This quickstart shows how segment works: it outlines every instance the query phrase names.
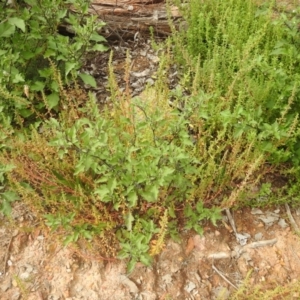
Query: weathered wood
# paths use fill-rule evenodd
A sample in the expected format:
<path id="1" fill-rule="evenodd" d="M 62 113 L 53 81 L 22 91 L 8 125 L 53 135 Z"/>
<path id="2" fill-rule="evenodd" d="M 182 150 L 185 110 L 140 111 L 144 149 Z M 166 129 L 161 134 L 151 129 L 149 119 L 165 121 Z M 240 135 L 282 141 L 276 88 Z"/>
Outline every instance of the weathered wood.
<path id="1" fill-rule="evenodd" d="M 99 19 L 100 19 L 106 23 L 106 25 L 101 33 L 106 37 L 113 36 L 117 36 L 121 38 L 130 36 L 134 36 L 137 32 L 147 34 L 149 34 L 149 29 L 152 25 L 155 34 L 162 35 L 169 35 L 171 31 L 168 21 L 168 15 L 165 0 L 93 0 L 89 8 L 89 13 L 97 15 Z M 176 19 L 180 17 L 177 7 L 171 7 L 170 11 L 172 18 Z M 75 10 L 71 8 L 71 10 L 75 12 Z"/>

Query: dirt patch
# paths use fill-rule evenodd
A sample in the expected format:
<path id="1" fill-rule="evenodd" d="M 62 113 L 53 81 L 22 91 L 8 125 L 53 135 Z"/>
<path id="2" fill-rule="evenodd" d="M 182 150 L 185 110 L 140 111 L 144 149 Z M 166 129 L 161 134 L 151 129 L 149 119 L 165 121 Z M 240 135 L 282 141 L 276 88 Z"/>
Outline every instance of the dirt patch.
<path id="1" fill-rule="evenodd" d="M 126 262 L 101 260 L 88 255 L 88 248 L 62 247 L 55 236 L 47 230 L 34 229 L 35 221 L 32 215 L 25 212 L 22 204 L 14 207 L 13 223 L 1 219 L 0 234 L 0 268 L 1 272 L 0 279 L 1 300 L 34 299 L 68 300 L 87 299 L 93 300 L 100 299 L 143 299 L 147 300 L 162 299 L 227 299 L 243 282 L 251 272 L 248 282 L 250 286 L 263 285 L 266 290 L 298 281 L 300 274 L 300 238 L 291 231 L 284 208 L 275 208 L 263 210 L 245 208 L 234 212 L 232 216 L 236 226 L 236 233 L 246 237 L 246 241 L 238 239 L 225 213 L 222 221 L 215 227 L 210 224 L 204 224 L 204 235 L 200 236 L 192 232 L 182 232 L 182 240 L 180 244 L 169 240 L 161 254 L 156 257 L 152 266 L 148 268 L 139 263 L 131 275 L 126 274 Z M 300 218 L 296 211 L 292 211 L 298 225 Z M 287 299 L 299 299 L 298 295 L 294 293 Z M 81 253 L 87 253 L 86 257 Z"/>

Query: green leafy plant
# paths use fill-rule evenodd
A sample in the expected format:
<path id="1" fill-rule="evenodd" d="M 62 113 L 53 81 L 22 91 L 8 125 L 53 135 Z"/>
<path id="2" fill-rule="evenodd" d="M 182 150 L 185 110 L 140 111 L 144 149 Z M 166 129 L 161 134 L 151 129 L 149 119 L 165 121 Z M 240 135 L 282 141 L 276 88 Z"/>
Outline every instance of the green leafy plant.
<path id="1" fill-rule="evenodd" d="M 188 204 L 185 208 L 184 214 L 187 220 L 186 223 L 185 227 L 188 229 L 194 229 L 198 234 L 202 235 L 203 233 L 203 229 L 200 225 L 200 222 L 205 219 L 210 220 L 216 227 L 216 221 L 221 219 L 221 217 L 220 210 L 217 208 L 213 208 L 209 209 L 204 207 L 202 202 L 198 202 L 195 206 L 195 210 L 189 205 Z"/>
<path id="2" fill-rule="evenodd" d="M 97 20 L 96 16 L 87 16 L 89 1 L 50 1 L 28 0 L 20 4 L 16 2 L 12 5 L 3 4 L 0 13 L 0 37 L 1 41 L 0 54 L 0 65 L 1 71 L 0 78 L 1 96 L 6 101 L 1 105 L 8 115 L 12 116 L 16 113 L 25 118 L 32 116 L 38 117 L 39 114 L 43 114 L 45 110 L 58 109 L 59 105 L 60 93 L 60 83 L 53 76 L 51 62 L 59 68 L 64 83 L 71 83 L 79 76 L 84 83 L 96 87 L 96 82 L 91 75 L 79 71 L 86 57 L 87 53 L 108 50 L 103 44 L 106 40 L 96 32 L 105 24 Z M 67 26 L 72 33 L 63 36 L 59 31 L 61 26 Z M 15 102 L 20 96 L 28 99 Z M 71 11 L 72 4 L 76 12 Z M 8 102 L 9 97 L 12 101 Z"/>
<path id="3" fill-rule="evenodd" d="M 196 195 L 205 202 L 214 203 L 222 202 L 222 206 L 233 206 L 252 184 L 256 185 L 266 172 L 278 171 L 279 164 L 292 163 L 296 168 L 298 164 L 299 124 L 298 120 L 299 92 L 299 56 L 296 50 L 299 41 L 294 14 L 289 17 L 284 14 L 273 19 L 274 2 L 259 6 L 253 1 L 223 1 L 215 0 L 207 2 L 191 1 L 184 5 L 175 1 L 182 11 L 186 24 L 187 31 L 174 31 L 172 39 L 174 46 L 175 60 L 182 65 L 181 84 L 174 96 L 189 108 L 192 102 L 195 109 L 190 116 L 190 125 L 197 140 L 197 149 L 195 155 L 202 163 L 200 167 L 203 176 Z M 292 167 L 288 175 L 296 181 L 298 176 Z M 184 89 L 185 96 L 182 101 L 183 90 L 179 89 Z M 261 174 L 254 179 L 253 174 Z M 284 177 L 285 166 L 281 172 Z M 219 195 L 224 195 L 221 201 Z"/>

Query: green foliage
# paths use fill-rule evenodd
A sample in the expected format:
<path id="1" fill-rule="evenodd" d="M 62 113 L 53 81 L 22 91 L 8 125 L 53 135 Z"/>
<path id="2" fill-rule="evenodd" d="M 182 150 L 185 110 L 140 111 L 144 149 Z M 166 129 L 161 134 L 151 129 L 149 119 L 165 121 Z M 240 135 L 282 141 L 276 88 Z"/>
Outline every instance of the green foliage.
<path id="1" fill-rule="evenodd" d="M 18 194 L 14 191 L 6 188 L 7 184 L 7 182 L 5 174 L 8 172 L 12 171 L 14 167 L 13 165 L 5 165 L 5 166 L 0 164 L 0 212 L 7 216 L 9 216 L 11 212 L 11 203 L 17 200 L 19 200 L 19 198 Z"/>
<path id="2" fill-rule="evenodd" d="M 103 44 L 106 40 L 96 32 L 105 24 L 97 20 L 97 16 L 87 16 L 89 1 L 63 1 L 59 0 L 51 1 L 27 0 L 19 4 L 15 1 L 13 5 L 0 4 L 3 6 L 0 11 L 0 35 L 1 44 L 0 49 L 0 99 L 2 99 L 0 106 L 1 111 L 10 116 L 15 123 L 20 116 L 26 119 L 32 117 L 36 118 L 45 110 L 59 109 L 60 89 L 61 83 L 70 83 L 74 81 L 87 54 L 93 51 L 103 51 L 107 49 Z M 90 75 L 83 73 L 79 75 L 85 83 L 95 87 L 95 81 Z M 67 26 L 74 36 L 64 36 L 59 33 L 59 26 Z M 61 82 L 53 76 L 53 69 L 51 64 L 55 64 L 59 69 L 62 75 Z M 71 4 L 76 8 L 76 14 L 70 11 Z M 21 101 L 15 99 L 22 96 L 28 98 Z"/>
<path id="3" fill-rule="evenodd" d="M 195 209 L 194 209 L 189 205 L 188 204 L 185 208 L 184 214 L 187 220 L 186 222 L 186 226 L 184 226 L 188 229 L 194 229 L 197 233 L 201 235 L 203 234 L 203 230 L 201 226 L 199 224 L 202 220 L 206 219 L 210 220 L 216 227 L 216 221 L 221 219 L 220 209 L 216 208 L 210 208 L 212 209 L 206 208 L 204 207 L 202 202 L 198 202 L 195 207 Z"/>
<path id="4" fill-rule="evenodd" d="M 127 230 L 123 229 L 118 231 L 117 235 L 120 242 L 121 249 L 117 257 L 121 259 L 130 258 L 127 268 L 127 272 L 130 273 L 133 271 L 135 264 L 139 261 L 148 266 L 149 266 L 152 261 L 152 258 L 149 254 L 149 244 L 154 234 L 159 232 L 152 220 L 147 221 L 140 219 L 135 220 L 133 216 L 130 214 L 131 218 L 130 222 L 136 221 L 134 228 L 131 228 L 131 223 Z"/>
<path id="5" fill-rule="evenodd" d="M 12 202 L 20 198 L 40 216 L 52 230 L 63 234 L 65 245 L 83 238 L 94 241 L 100 238 L 104 245 L 117 241 L 118 257 L 129 259 L 128 272 L 132 271 L 138 260 L 149 266 L 153 256 L 163 249 L 166 235 L 178 240 L 179 228 L 192 229 L 201 234 L 201 220 L 211 220 L 215 225 L 220 216 L 221 208 L 241 205 L 253 187 L 259 184 L 264 174 L 276 172 L 290 182 L 281 188 L 281 201 L 299 201 L 299 127 L 299 60 L 298 47 L 300 42 L 295 15 L 272 18 L 272 5 L 257 6 L 253 1 L 232 0 L 190 1 L 181 6 L 188 30 L 176 32 L 165 44 L 165 53 L 161 55 L 156 84 L 132 100 L 127 85 L 125 93 L 120 94 L 109 58 L 109 84 L 112 106 L 100 110 L 93 95 L 86 96 L 75 80 L 80 80 L 86 85 L 96 87 L 96 81 L 88 74 L 80 73 L 80 67 L 88 51 L 105 51 L 104 38 L 95 32 L 104 24 L 91 17 L 87 17 L 88 1 L 46 1 L 26 0 L 23 6 L 4 7 L 0 14 L 0 66 L 3 71 L 0 75 L 0 186 L 0 211 L 9 215 Z M 170 64 L 178 63 L 179 83 L 175 89 L 170 91 L 166 79 Z M 271 201 L 269 197 L 273 190 L 271 185 L 263 184 L 257 198 L 251 198 L 250 205 Z M 60 35 L 57 28 L 63 22 L 75 33 L 73 37 Z M 124 78 L 129 78 L 130 58 L 127 54 Z M 79 95 L 85 95 L 84 106 L 79 101 Z M 73 13 L 68 9 L 71 3 L 78 13 Z M 103 248 L 102 255 L 110 252 Z"/>
<path id="6" fill-rule="evenodd" d="M 197 194 L 202 199 L 219 200 L 218 195 L 227 191 L 228 195 L 222 202 L 223 206 L 230 206 L 237 201 L 243 190 L 249 189 L 250 182 L 256 184 L 258 179 L 253 181 L 253 174 L 260 171 L 262 175 L 266 161 L 275 169 L 279 164 L 290 163 L 297 167 L 299 163 L 299 108 L 300 103 L 299 76 L 300 57 L 297 49 L 300 41 L 295 13 L 288 16 L 283 14 L 274 20 L 273 3 L 258 6 L 254 1 L 244 1 L 240 0 L 222 1 L 217 0 L 201 2 L 193 0 L 181 6 L 188 31 L 174 32 L 172 39 L 174 46 L 175 59 L 184 66 L 181 76 L 181 87 L 177 88 L 177 98 L 182 100 L 181 94 L 190 95 L 183 98 L 183 103 L 189 107 L 193 101 L 195 109 L 190 118 L 193 130 L 197 136 L 198 145 L 196 156 L 202 162 L 203 174 L 205 178 L 200 184 Z M 288 175 L 298 177 L 294 171 Z M 231 189 L 238 184 L 237 190 Z"/>

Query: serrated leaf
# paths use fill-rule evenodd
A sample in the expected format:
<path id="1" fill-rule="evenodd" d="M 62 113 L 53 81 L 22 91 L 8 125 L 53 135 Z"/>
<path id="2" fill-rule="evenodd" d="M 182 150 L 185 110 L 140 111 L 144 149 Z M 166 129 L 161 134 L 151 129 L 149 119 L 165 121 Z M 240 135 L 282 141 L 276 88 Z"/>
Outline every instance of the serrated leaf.
<path id="1" fill-rule="evenodd" d="M 1 197 L 10 202 L 15 202 L 13 201 L 19 200 L 19 197 L 17 193 L 13 191 L 7 191 L 3 193 L 2 192 Z"/>
<path id="2" fill-rule="evenodd" d="M 134 220 L 134 217 L 133 217 L 131 212 L 129 212 L 129 213 L 125 215 L 125 226 L 127 227 L 128 231 L 131 231 L 132 229 L 132 224 Z"/>
<path id="3" fill-rule="evenodd" d="M 73 235 L 70 235 L 68 236 L 64 239 L 63 244 L 66 246 L 72 242 L 73 242 L 74 238 Z"/>
<path id="4" fill-rule="evenodd" d="M 127 252 L 122 249 L 118 254 L 118 256 L 117 254 L 118 259 L 124 259 L 129 257 L 129 256 L 128 252 Z"/>
<path id="5" fill-rule="evenodd" d="M 140 258 L 140 262 L 147 266 L 150 266 L 152 261 L 152 259 L 150 255 L 146 254 L 142 255 Z"/>
<path id="6" fill-rule="evenodd" d="M 8 21 L 11 25 L 14 25 L 20 29 L 24 32 L 25 32 L 25 24 L 24 20 L 19 18 L 13 17 L 11 18 L 9 18 Z"/>
<path id="7" fill-rule="evenodd" d="M 129 205 L 129 207 L 135 207 L 137 203 L 138 197 L 135 191 L 131 191 L 128 195 L 127 198 Z"/>
<path id="8" fill-rule="evenodd" d="M 203 234 L 203 228 L 197 224 L 193 226 L 193 228 L 198 234 L 202 236 Z"/>
<path id="9" fill-rule="evenodd" d="M 164 177 L 169 175 L 173 173 L 174 173 L 175 170 L 173 168 L 165 167 L 162 169 L 162 173 L 161 176 Z"/>
<path id="10" fill-rule="evenodd" d="M 97 86 L 96 82 L 93 76 L 90 75 L 85 73 L 80 73 L 79 76 L 83 81 L 86 84 L 91 86 L 92 87 L 96 88 Z"/>
<path id="11" fill-rule="evenodd" d="M 45 83 L 40 81 L 36 81 L 33 83 L 34 84 L 30 86 L 30 89 L 33 91 L 42 91 L 44 89 L 45 85 Z"/>
<path id="12" fill-rule="evenodd" d="M 112 194 L 114 190 L 117 186 L 117 182 L 116 178 L 112 178 L 108 180 L 107 186 L 111 194 Z"/>
<path id="13" fill-rule="evenodd" d="M 65 76 L 67 76 L 70 72 L 71 70 L 76 69 L 77 64 L 73 62 L 72 63 L 70 62 L 66 62 L 65 67 Z"/>
<path id="14" fill-rule="evenodd" d="M 0 201 L 0 210 L 5 216 L 9 216 L 11 213 L 11 211 L 12 209 L 10 204 L 9 201 L 3 200 L 2 203 Z"/>
<path id="15" fill-rule="evenodd" d="M 109 190 L 107 186 L 105 185 L 100 186 L 98 189 L 97 187 L 94 193 L 95 194 L 100 196 L 100 198 L 103 198 L 109 194 Z"/>
<path id="16" fill-rule="evenodd" d="M 146 201 L 151 202 L 155 202 L 157 200 L 159 192 L 159 188 L 155 185 L 152 185 L 152 186 L 145 187 L 147 188 L 142 192 L 141 191 L 141 195 Z"/>
<path id="17" fill-rule="evenodd" d="M 132 272 L 134 269 L 136 265 L 137 261 L 135 259 L 131 259 L 128 264 L 127 267 L 127 272 L 128 274 L 132 273 Z"/>

